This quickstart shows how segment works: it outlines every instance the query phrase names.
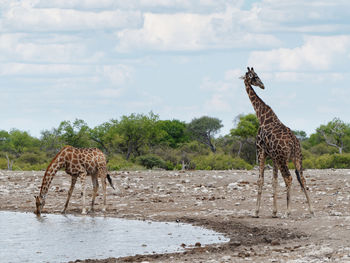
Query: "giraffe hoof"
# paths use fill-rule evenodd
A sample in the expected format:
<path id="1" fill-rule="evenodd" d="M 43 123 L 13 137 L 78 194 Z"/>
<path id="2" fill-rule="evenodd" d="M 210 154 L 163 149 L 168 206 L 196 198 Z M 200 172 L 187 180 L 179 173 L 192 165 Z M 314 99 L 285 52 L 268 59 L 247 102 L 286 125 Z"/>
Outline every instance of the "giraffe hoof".
<path id="1" fill-rule="evenodd" d="M 315 217 L 315 214 L 312 210 L 308 216 L 308 218 L 312 218 Z"/>

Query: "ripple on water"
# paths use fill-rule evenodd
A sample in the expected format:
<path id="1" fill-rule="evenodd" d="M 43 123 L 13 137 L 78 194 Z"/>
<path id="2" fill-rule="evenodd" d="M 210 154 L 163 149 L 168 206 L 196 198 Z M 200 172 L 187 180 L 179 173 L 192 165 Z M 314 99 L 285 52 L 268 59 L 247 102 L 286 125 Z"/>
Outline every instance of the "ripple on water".
<path id="1" fill-rule="evenodd" d="M 193 245 L 198 242 L 204 245 L 229 241 L 224 236 L 214 231 L 186 224 L 119 219 L 117 218 L 64 215 L 57 215 L 49 214 L 38 217 L 32 213 L 25 213 L 0 211 L 0 253 L 2 262 L 62 262 L 79 259 L 99 259 L 111 257 L 121 257 L 139 254 L 167 253 L 184 251 L 180 244 Z"/>

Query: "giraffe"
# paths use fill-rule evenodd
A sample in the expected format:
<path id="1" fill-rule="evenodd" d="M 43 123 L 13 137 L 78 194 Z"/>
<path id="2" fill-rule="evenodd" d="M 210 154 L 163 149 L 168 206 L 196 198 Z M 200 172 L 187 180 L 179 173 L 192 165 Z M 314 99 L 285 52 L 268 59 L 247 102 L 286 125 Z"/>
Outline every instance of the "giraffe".
<path id="1" fill-rule="evenodd" d="M 259 163 L 258 193 L 255 213 L 255 217 L 259 217 L 259 213 L 261 201 L 262 190 L 264 182 L 264 170 L 266 157 L 270 157 L 273 162 L 273 179 L 272 183 L 273 189 L 273 217 L 277 217 L 277 186 L 278 170 L 280 170 L 287 189 L 287 216 L 291 215 L 290 200 L 290 192 L 292 181 L 292 177 L 288 167 L 289 160 L 292 160 L 295 166 L 295 171 L 297 179 L 306 197 L 311 215 L 314 214 L 306 185 L 306 181 L 303 175 L 301 147 L 299 141 L 291 130 L 280 121 L 272 109 L 257 95 L 252 86 L 257 86 L 264 90 L 265 87 L 253 68 L 249 68 L 245 75 L 241 77 L 244 81 L 246 89 L 259 121 L 259 127 L 256 139 L 256 144 Z"/>
<path id="2" fill-rule="evenodd" d="M 82 210 L 82 215 L 87 213 L 85 205 L 85 194 L 86 186 L 85 182 L 87 174 L 92 177 L 93 191 L 91 209 L 93 212 L 95 199 L 97 194 L 98 186 L 98 177 L 102 178 L 101 179 L 104 195 L 103 210 L 104 212 L 106 208 L 106 177 L 113 189 L 115 189 L 110 176 L 107 172 L 106 163 L 106 159 L 103 153 L 98 148 L 75 148 L 71 146 L 64 146 L 53 159 L 47 168 L 43 178 L 39 196 L 35 196 L 36 202 L 36 214 L 40 215 L 45 203 L 45 199 L 50 185 L 53 178 L 59 169 L 65 168 L 65 172 L 71 176 L 71 184 L 66 202 L 62 213 L 65 213 L 77 179 L 80 177 L 82 185 L 82 199 L 83 203 Z"/>

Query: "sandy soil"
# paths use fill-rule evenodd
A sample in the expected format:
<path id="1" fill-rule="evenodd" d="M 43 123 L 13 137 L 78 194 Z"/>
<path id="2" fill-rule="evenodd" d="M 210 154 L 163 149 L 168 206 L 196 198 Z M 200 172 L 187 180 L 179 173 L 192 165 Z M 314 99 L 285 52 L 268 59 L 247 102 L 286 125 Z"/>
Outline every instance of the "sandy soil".
<path id="1" fill-rule="evenodd" d="M 260 218 L 252 218 L 256 199 L 258 170 L 252 171 L 152 171 L 112 173 L 113 183 L 119 187 L 119 193 L 108 187 L 108 201 L 107 216 L 125 218 L 154 220 L 159 221 L 173 221 L 178 220 L 210 228 L 223 233 L 230 238 L 230 242 L 220 245 L 213 245 L 205 247 L 188 248 L 185 253 L 128 257 L 124 258 L 110 258 L 102 260 L 77 259 L 78 262 L 225 262 L 350 262 L 350 170 L 308 170 L 304 172 L 310 192 L 315 212 L 314 218 L 309 216 L 305 198 L 294 176 L 292 192 L 292 214 L 288 219 L 284 215 L 286 208 L 286 198 L 283 180 L 279 179 L 279 188 L 278 203 L 279 207 L 278 218 L 272 218 L 272 189 L 271 185 L 272 171 L 266 169 L 261 214 Z M 18 172 L 0 171 L 0 210 L 23 211 L 34 211 L 34 195 L 38 193 L 44 172 Z M 70 184 L 70 177 L 59 171 L 54 179 L 46 200 L 45 213 L 59 213 L 63 207 Z M 77 184 L 67 212 L 73 214 L 81 213 L 80 183 Z M 98 198 L 95 215 L 101 215 L 100 206 L 102 199 L 101 194 Z M 91 197 L 91 184 L 89 179 L 88 193 Z"/>

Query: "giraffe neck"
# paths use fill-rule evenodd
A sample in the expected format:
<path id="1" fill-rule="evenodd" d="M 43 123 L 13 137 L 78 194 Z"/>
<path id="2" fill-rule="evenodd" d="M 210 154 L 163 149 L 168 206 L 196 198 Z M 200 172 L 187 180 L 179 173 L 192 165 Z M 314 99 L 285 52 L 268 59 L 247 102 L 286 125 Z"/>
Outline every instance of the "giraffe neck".
<path id="1" fill-rule="evenodd" d="M 65 164 L 64 159 L 63 152 L 65 148 L 59 152 L 52 161 L 47 168 L 45 172 L 45 174 L 43 178 L 39 196 L 44 199 L 45 199 L 48 190 L 53 178 L 59 169 L 61 169 L 64 165 Z"/>
<path id="2" fill-rule="evenodd" d="M 249 97 L 256 113 L 260 126 L 264 126 L 272 122 L 281 122 L 273 111 L 256 93 L 250 84 L 245 81 L 246 90 Z"/>

